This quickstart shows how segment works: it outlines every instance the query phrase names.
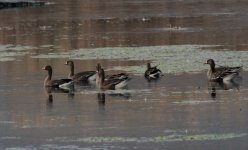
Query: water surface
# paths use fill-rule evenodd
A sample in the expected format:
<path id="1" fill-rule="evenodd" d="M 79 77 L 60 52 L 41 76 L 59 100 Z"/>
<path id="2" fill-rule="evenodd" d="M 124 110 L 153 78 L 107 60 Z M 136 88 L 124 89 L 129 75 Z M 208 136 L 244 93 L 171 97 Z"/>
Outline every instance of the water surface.
<path id="1" fill-rule="evenodd" d="M 221 149 L 226 150 L 235 148 L 240 149 L 247 149 L 248 132 L 247 127 L 248 100 L 247 59 L 247 8 L 248 2 L 244 0 L 235 1 L 207 0 L 190 0 L 184 1 L 158 0 L 154 1 L 142 0 L 114 0 L 73 1 L 59 0 L 51 0 L 45 6 L 37 7 L 6 9 L 0 11 L 0 95 L 0 148 L 10 150 L 14 149 L 41 150 L 54 149 L 93 150 L 105 149 L 107 150 L 118 149 Z M 84 70 L 94 70 L 97 63 L 101 63 L 108 73 L 128 72 L 132 78 L 126 89 L 114 91 L 101 91 L 95 88 L 94 84 L 82 86 L 75 86 L 75 90 L 70 92 L 54 91 L 50 94 L 43 87 L 43 80 L 47 73 L 40 69 L 48 64 L 53 66 L 54 71 L 53 78 L 59 78 L 66 77 L 70 69 L 63 65 L 68 58 L 74 60 L 76 72 Z M 206 73 L 208 67 L 202 64 L 209 58 L 215 59 L 217 64 L 234 66 L 243 65 L 244 69 L 239 80 L 234 83 L 217 84 L 207 82 Z M 152 82 L 147 81 L 142 75 L 147 62 L 157 65 L 166 74 L 160 80 Z"/>

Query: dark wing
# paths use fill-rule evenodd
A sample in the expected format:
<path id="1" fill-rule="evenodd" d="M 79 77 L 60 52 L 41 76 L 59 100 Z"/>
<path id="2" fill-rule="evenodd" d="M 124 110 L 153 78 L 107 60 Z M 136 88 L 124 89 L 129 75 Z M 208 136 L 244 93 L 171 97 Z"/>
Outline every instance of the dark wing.
<path id="1" fill-rule="evenodd" d="M 216 67 L 216 71 L 229 72 L 237 72 L 237 73 L 241 71 L 242 70 L 242 66 L 232 67 L 221 66 L 217 68 Z"/>
<path id="2" fill-rule="evenodd" d="M 150 78 L 152 75 L 154 78 L 158 78 L 162 73 L 160 69 L 157 69 L 157 67 L 153 67 L 151 68 L 147 70 L 146 69 L 145 76 L 146 78 Z"/>
<path id="3" fill-rule="evenodd" d="M 233 72 L 239 73 L 242 69 L 242 66 L 237 66 L 239 67 L 228 67 L 228 71 Z"/>
<path id="4" fill-rule="evenodd" d="M 231 75 L 238 74 L 237 72 L 224 72 L 218 76 L 218 78 L 222 78 L 222 79 L 226 77 Z"/>
<path id="5" fill-rule="evenodd" d="M 149 77 L 149 75 L 150 75 L 157 69 L 153 67 L 148 69 L 147 69 L 145 73 L 145 77 Z"/>
<path id="6" fill-rule="evenodd" d="M 88 80 L 88 78 L 94 75 L 95 73 L 96 75 L 96 71 L 83 71 L 85 72 L 80 72 L 74 75 L 73 79 L 76 80 Z"/>
<path id="7" fill-rule="evenodd" d="M 118 73 L 120 74 L 110 75 L 105 77 L 106 80 L 110 80 L 121 79 L 125 80 L 129 79 L 129 78 L 128 74 L 124 73 Z"/>
<path id="8" fill-rule="evenodd" d="M 116 85 L 125 80 L 123 79 L 114 79 L 110 80 L 106 80 L 104 81 L 104 85 L 108 85 L 111 84 Z"/>
<path id="9" fill-rule="evenodd" d="M 71 91 L 63 89 L 57 87 L 53 87 L 49 86 L 48 88 L 47 86 L 45 87 L 47 92 L 50 93 L 68 93 Z"/>
<path id="10" fill-rule="evenodd" d="M 224 79 L 223 78 L 232 74 L 240 74 L 238 73 L 242 70 L 242 66 L 234 67 L 227 67 L 221 66 L 217 68 L 216 69 L 214 73 L 216 78 L 220 78 Z"/>
<path id="11" fill-rule="evenodd" d="M 152 67 L 150 70 L 150 74 L 154 74 L 158 72 L 158 69 L 156 67 Z"/>
<path id="12" fill-rule="evenodd" d="M 61 85 L 65 83 L 71 82 L 73 80 L 71 79 L 61 79 L 57 80 L 52 80 L 49 82 L 49 86 L 54 87 L 59 87 L 59 85 Z"/>
<path id="13" fill-rule="evenodd" d="M 126 80 L 127 79 L 112 79 L 110 80 L 106 80 L 104 81 L 104 85 L 103 86 L 107 89 L 115 89 L 115 86 L 120 83 Z"/>

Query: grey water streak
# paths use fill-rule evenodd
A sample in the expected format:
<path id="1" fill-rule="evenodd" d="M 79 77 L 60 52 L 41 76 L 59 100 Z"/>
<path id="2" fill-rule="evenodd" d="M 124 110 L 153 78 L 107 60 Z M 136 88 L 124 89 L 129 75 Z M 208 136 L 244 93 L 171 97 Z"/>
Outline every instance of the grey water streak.
<path id="1" fill-rule="evenodd" d="M 247 149 L 248 99 L 247 91 L 248 87 L 247 72 L 242 73 L 243 78 L 241 82 L 236 84 L 212 84 L 207 82 L 205 71 L 194 73 L 188 72 L 177 74 L 166 74 L 160 80 L 148 82 L 142 75 L 134 75 L 130 72 L 131 79 L 127 89 L 114 91 L 100 91 L 92 84 L 83 86 L 75 85 L 75 89 L 69 92 L 54 89 L 50 91 L 43 88 L 43 81 L 47 73 L 40 69 L 47 64 L 53 65 L 53 78 L 65 78 L 70 71 L 64 64 L 66 58 L 31 58 L 32 55 L 63 52 L 67 52 L 82 48 L 151 46 L 166 45 L 218 45 L 215 50 L 223 51 L 229 48 L 233 50 L 247 50 L 247 8 L 248 2 L 244 0 L 204 0 L 189 0 L 185 1 L 159 0 L 154 1 L 140 0 L 93 0 L 89 1 L 83 0 L 70 1 L 64 0 L 51 0 L 46 6 L 9 9 L 0 10 L 0 43 L 5 49 L 0 49 L 0 55 L 4 55 L 8 52 L 18 51 L 18 55 L 12 52 L 14 59 L 0 62 L 0 149 L 112 149 L 234 149 Z M 115 60 L 98 58 L 90 60 L 74 60 L 76 73 L 83 70 L 95 70 L 96 63 L 101 63 L 108 74 L 121 72 L 110 69 L 117 66 L 137 66 L 146 64 L 149 60 Z M 24 50 L 7 48 L 5 47 L 29 46 Z"/>

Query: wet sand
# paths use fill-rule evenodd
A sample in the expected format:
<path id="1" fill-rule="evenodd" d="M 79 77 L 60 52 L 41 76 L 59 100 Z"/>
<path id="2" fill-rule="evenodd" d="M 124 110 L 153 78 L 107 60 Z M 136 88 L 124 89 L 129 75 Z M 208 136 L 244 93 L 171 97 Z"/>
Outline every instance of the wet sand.
<path id="1" fill-rule="evenodd" d="M 179 63 L 183 64 L 180 54 L 188 56 L 186 52 L 173 51 L 173 46 L 192 45 L 214 46 L 209 49 L 195 48 L 192 53 L 203 54 L 198 56 L 192 54 L 197 61 L 192 62 L 201 64 L 209 56 L 219 59 L 218 63 L 224 65 L 228 64 L 233 65 L 246 63 L 247 31 L 246 15 L 248 2 L 244 1 L 168 1 L 93 1 L 78 1 L 73 2 L 65 1 L 52 1 L 44 7 L 0 10 L 0 15 L 2 19 L 0 23 L 0 103 L 0 149 L 75 149 L 88 149 L 92 150 L 103 149 L 197 149 L 217 149 L 230 150 L 235 148 L 240 150 L 248 148 L 247 140 L 248 136 L 247 126 L 248 122 L 247 115 L 247 97 L 248 83 L 246 66 L 241 74 L 242 78 L 239 82 L 219 85 L 208 82 L 206 76 L 208 66 L 194 65 L 197 69 L 193 71 L 175 67 Z M 74 92 L 65 93 L 61 91 L 55 91 L 50 94 L 43 88 L 43 80 L 47 73 L 40 69 L 45 65 L 50 64 L 54 69 L 54 78 L 66 77 L 69 69 L 63 65 L 68 58 L 75 61 L 77 71 L 95 69 L 95 65 L 99 62 L 107 69 L 107 73 L 128 72 L 132 78 L 127 89 L 103 92 L 96 89 L 94 84 L 85 86 L 76 86 Z M 103 53 L 97 51 L 98 58 L 91 59 L 81 53 L 77 53 L 79 49 L 94 48 L 117 48 L 124 47 L 138 49 L 149 45 L 152 50 L 156 46 L 170 46 L 166 50 L 171 52 L 168 58 L 161 58 L 157 55 L 152 55 L 146 59 L 135 58 L 127 55 L 122 59 L 113 54 L 113 59 L 100 57 L 106 53 L 107 49 L 102 49 Z M 162 70 L 166 75 L 156 82 L 148 82 L 141 73 L 147 62 L 160 63 L 160 68 L 164 68 L 172 57 L 171 70 Z M 226 56 L 215 55 L 222 51 Z M 138 68 L 139 70 L 126 69 L 130 67 Z M 63 52 L 73 53 L 75 55 L 67 55 Z M 47 58 L 36 57 L 44 54 Z M 50 57 L 51 53 L 57 57 Z"/>

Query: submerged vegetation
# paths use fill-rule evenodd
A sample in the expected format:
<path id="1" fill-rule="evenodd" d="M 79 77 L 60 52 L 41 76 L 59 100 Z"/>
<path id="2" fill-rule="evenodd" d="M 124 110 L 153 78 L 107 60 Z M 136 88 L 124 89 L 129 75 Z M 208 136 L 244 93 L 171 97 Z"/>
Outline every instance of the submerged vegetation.
<path id="1" fill-rule="evenodd" d="M 15 59 L 19 56 L 23 56 L 26 55 L 30 53 L 30 49 L 31 50 L 34 48 L 30 46 L 14 45 L 11 44 L 7 45 L 1 45 L 0 43 L 0 62 L 3 61 L 12 61 L 17 60 Z"/>

